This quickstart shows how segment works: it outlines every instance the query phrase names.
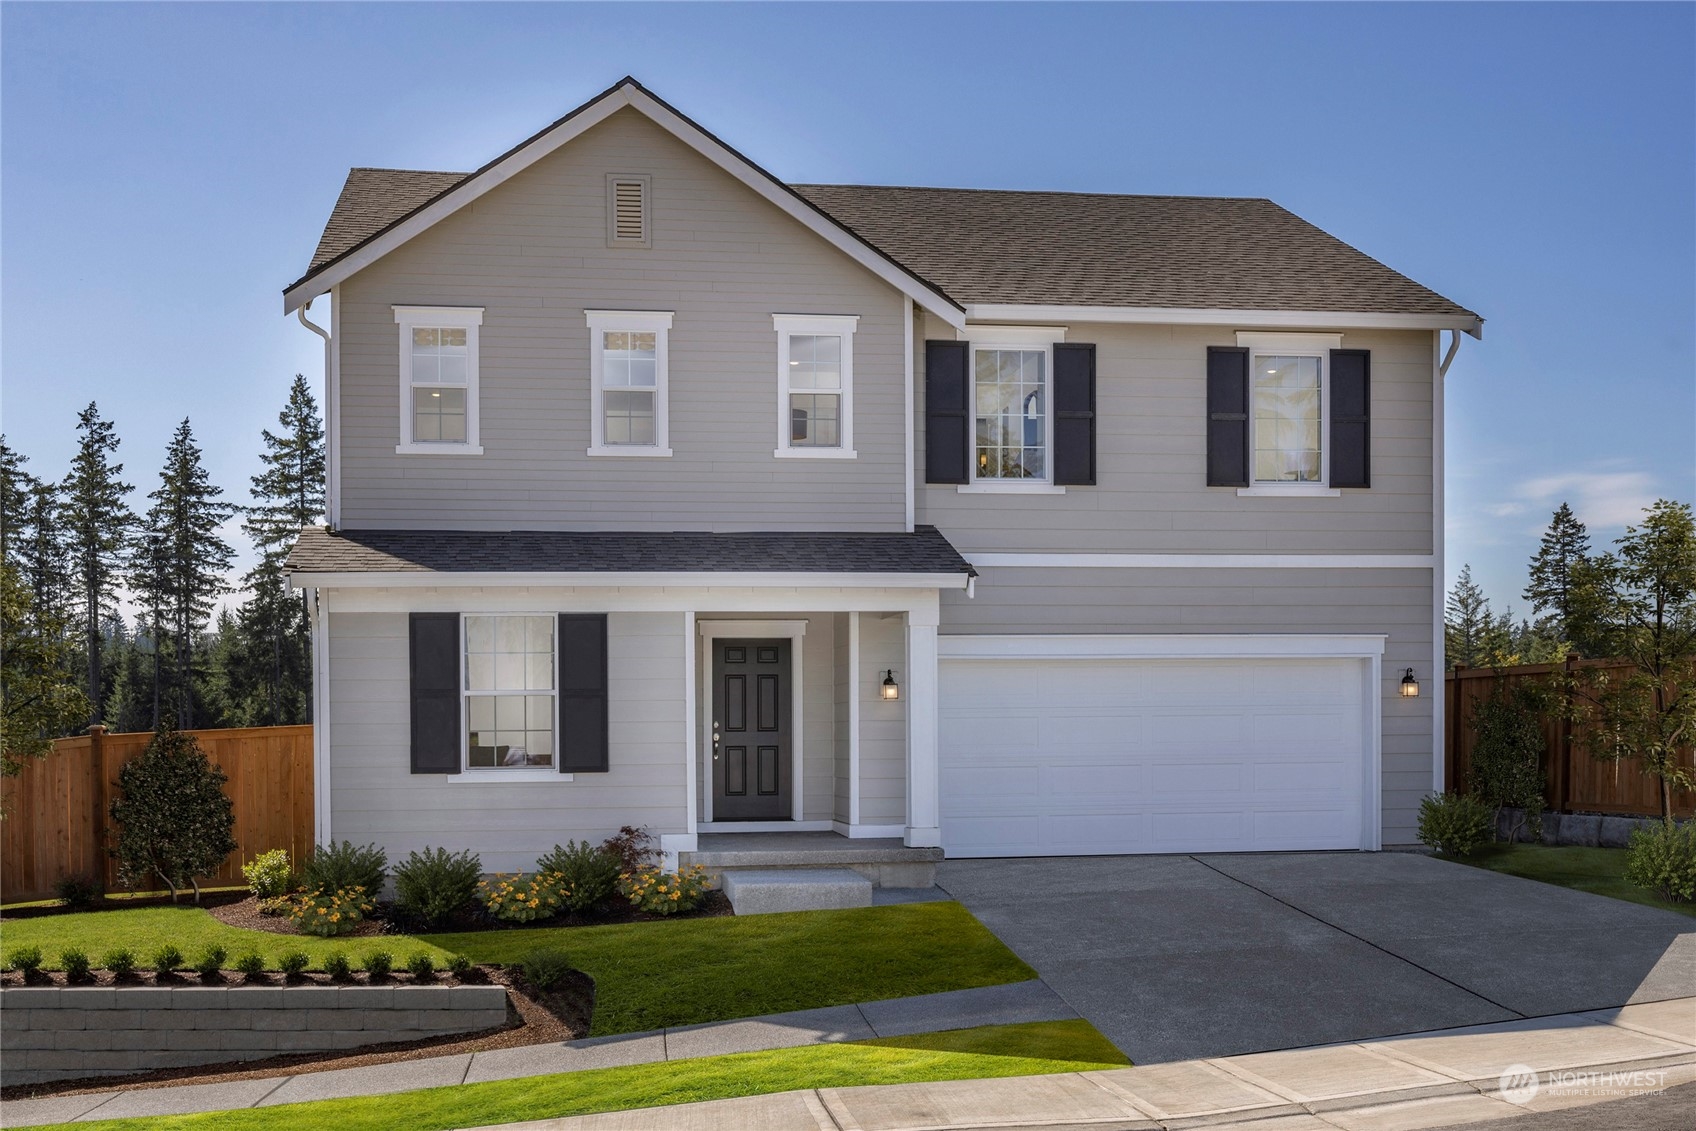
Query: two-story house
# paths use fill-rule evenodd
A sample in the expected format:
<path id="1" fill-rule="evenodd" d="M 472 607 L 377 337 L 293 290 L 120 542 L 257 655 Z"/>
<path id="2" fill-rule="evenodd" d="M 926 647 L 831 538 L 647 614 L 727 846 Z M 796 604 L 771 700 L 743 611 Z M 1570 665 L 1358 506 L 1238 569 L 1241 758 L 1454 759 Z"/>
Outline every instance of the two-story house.
<path id="1" fill-rule="evenodd" d="M 675 855 L 715 833 L 814 832 L 977 856 L 1374 848 L 1412 841 L 1420 797 L 1441 785 L 1442 377 L 1462 333 L 1479 334 L 1482 319 L 1265 200 L 784 184 L 628 78 L 472 173 L 353 169 L 305 275 L 285 290 L 285 309 L 326 337 L 329 522 L 301 537 L 289 566 L 314 608 L 318 839 L 476 849 L 488 869 L 525 869 L 553 843 L 647 825 Z M 328 327 L 309 321 L 308 303 L 331 295 Z"/>

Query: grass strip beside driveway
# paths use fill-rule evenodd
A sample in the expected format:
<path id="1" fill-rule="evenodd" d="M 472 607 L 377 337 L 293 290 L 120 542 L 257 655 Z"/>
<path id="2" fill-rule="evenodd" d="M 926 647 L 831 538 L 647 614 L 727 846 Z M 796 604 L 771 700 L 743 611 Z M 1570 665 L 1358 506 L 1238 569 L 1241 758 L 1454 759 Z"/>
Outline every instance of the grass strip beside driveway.
<path id="1" fill-rule="evenodd" d="M 933 902 L 854 909 L 612 925 L 561 930 L 548 928 L 423 937 L 438 948 L 464 953 L 480 963 L 508 963 L 539 946 L 558 946 L 597 983 L 593 1035 L 608 1035 L 1023 981 L 1037 975 L 957 902 Z"/>
<path id="2" fill-rule="evenodd" d="M 671 1105 L 804 1089 L 1048 1074 L 1124 1066 L 1126 1058 L 1087 1022 L 1079 1020 L 978 1028 L 923 1035 L 674 1061 L 367 1097 L 169 1117 L 99 1121 L 79 1125 L 102 1131 L 317 1131 L 385 1131 L 396 1126 L 398 1111 L 411 1131 L 430 1131 Z"/>
<path id="3" fill-rule="evenodd" d="M 1451 858 L 1458 862 L 1485 869 L 1632 902 L 1696 917 L 1696 903 L 1681 903 L 1670 901 L 1624 880 L 1627 849 L 1572 846 L 1552 846 L 1516 843 L 1487 845 L 1468 857 Z"/>

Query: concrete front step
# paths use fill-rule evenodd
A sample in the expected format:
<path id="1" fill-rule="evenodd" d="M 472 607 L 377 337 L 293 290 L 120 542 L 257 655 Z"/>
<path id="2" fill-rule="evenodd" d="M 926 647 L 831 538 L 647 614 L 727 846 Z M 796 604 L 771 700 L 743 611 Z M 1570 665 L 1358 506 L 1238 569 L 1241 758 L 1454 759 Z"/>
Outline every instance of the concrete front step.
<path id="1" fill-rule="evenodd" d="M 777 869 L 852 870 L 879 888 L 928 888 L 934 886 L 936 863 L 945 857 L 941 848 L 911 848 L 895 838 L 850 838 L 827 832 L 701 834 L 697 849 L 679 854 L 682 865 L 702 865 L 715 883 L 721 884 L 733 872 Z"/>
<path id="2" fill-rule="evenodd" d="M 804 869 L 740 869 L 723 874 L 723 889 L 737 915 L 868 907 L 872 905 L 873 882 L 854 871 L 844 868 L 808 868 Z"/>

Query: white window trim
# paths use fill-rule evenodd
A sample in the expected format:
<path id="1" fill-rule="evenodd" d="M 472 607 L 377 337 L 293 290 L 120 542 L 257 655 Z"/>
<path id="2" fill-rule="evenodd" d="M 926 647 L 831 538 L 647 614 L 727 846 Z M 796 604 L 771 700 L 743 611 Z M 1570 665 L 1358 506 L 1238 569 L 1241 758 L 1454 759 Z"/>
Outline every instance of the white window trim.
<path id="1" fill-rule="evenodd" d="M 675 314 L 670 311 L 584 310 L 590 332 L 591 444 L 587 451 L 590 456 L 608 457 L 665 458 L 673 454 L 669 444 L 669 332 Z M 603 387 L 604 333 L 617 331 L 650 332 L 656 333 L 655 445 L 606 444 L 604 438 Z"/>
<path id="2" fill-rule="evenodd" d="M 480 392 L 479 338 L 484 307 L 435 307 L 394 305 L 393 310 L 399 337 L 399 444 L 395 447 L 396 454 L 481 455 L 479 416 Z M 463 442 L 419 441 L 413 440 L 412 369 L 411 334 L 415 327 L 465 329 L 467 333 L 466 438 Z"/>
<path id="3" fill-rule="evenodd" d="M 557 613 L 542 611 L 501 611 L 492 612 L 474 611 L 460 613 L 459 640 L 459 741 L 462 771 L 457 775 L 445 775 L 453 782 L 486 784 L 506 782 L 572 782 L 574 774 L 558 771 L 558 765 L 562 754 L 559 721 L 559 646 Z M 466 643 L 468 639 L 467 619 L 472 616 L 501 617 L 546 617 L 553 621 L 553 660 L 554 686 L 550 693 L 554 701 L 553 721 L 553 767 L 531 767 L 506 769 L 498 767 L 470 767 L 469 759 L 468 701 L 472 692 L 465 685 Z"/>
<path id="4" fill-rule="evenodd" d="M 1053 345 L 1065 340 L 1066 326 L 968 326 L 963 335 L 970 351 L 967 378 L 971 392 L 971 409 L 969 419 L 971 454 L 968 460 L 969 482 L 955 487 L 958 494 L 1007 494 L 1064 495 L 1067 488 L 1052 483 L 1054 448 L 1053 374 Z M 1006 480 L 990 478 L 978 479 L 975 434 L 977 412 L 975 355 L 980 348 L 1040 351 L 1045 354 L 1044 478 L 1040 479 Z"/>
<path id="5" fill-rule="evenodd" d="M 1239 331 L 1236 335 L 1237 345 L 1249 351 L 1250 387 L 1248 391 L 1250 486 L 1236 490 L 1238 497 L 1341 497 L 1341 490 L 1329 486 L 1329 461 L 1331 452 L 1329 399 L 1330 389 L 1329 355 L 1331 350 L 1342 348 L 1343 334 L 1309 333 L 1272 333 Z M 1259 357 L 1274 355 L 1318 358 L 1320 366 L 1320 443 L 1321 459 L 1320 480 L 1314 483 L 1257 482 L 1253 479 L 1253 454 L 1254 414 L 1253 373 Z"/>
<path id="6" fill-rule="evenodd" d="M 853 337 L 859 316 L 838 316 L 773 314 L 773 326 L 777 336 L 777 445 L 772 454 L 777 458 L 828 459 L 857 459 L 853 441 Z M 792 335 L 838 336 L 842 343 L 840 363 L 841 381 L 839 400 L 839 445 L 835 447 L 790 446 L 789 381 L 790 339 Z"/>

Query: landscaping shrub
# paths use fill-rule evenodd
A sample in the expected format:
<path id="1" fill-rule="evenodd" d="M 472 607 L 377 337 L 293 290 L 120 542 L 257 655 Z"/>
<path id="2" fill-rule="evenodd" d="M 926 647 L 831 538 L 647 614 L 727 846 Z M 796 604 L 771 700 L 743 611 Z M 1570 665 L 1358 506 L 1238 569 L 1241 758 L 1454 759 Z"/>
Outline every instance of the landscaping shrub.
<path id="1" fill-rule="evenodd" d="M 703 866 L 693 865 L 677 872 L 667 873 L 657 868 L 644 868 L 621 877 L 620 890 L 633 906 L 642 911 L 654 914 L 667 915 L 694 909 L 710 888 Z"/>
<path id="2" fill-rule="evenodd" d="M 619 833 L 603 842 L 600 850 L 618 859 L 620 873 L 633 873 L 645 868 L 656 867 L 660 861 L 660 852 L 657 841 L 645 828 L 627 826 L 621 827 Z"/>
<path id="3" fill-rule="evenodd" d="M 217 979 L 227 957 L 227 951 L 221 946 L 213 944 L 204 948 L 193 963 L 193 968 L 203 981 L 211 981 Z"/>
<path id="4" fill-rule="evenodd" d="M 1696 819 L 1680 824 L 1668 821 L 1633 832 L 1627 852 L 1625 878 L 1633 885 L 1653 891 L 1670 901 L 1689 902 L 1696 900 Z"/>
<path id="5" fill-rule="evenodd" d="M 351 976 L 352 971 L 348 958 L 343 952 L 338 951 L 328 954 L 323 961 L 323 971 L 334 981 L 347 981 Z"/>
<path id="6" fill-rule="evenodd" d="M 68 948 L 61 953 L 61 964 L 68 982 L 75 983 L 84 981 L 88 979 L 90 970 L 90 961 L 85 952 L 77 948 Z"/>
<path id="7" fill-rule="evenodd" d="M 200 892 L 197 877 L 214 874 L 235 848 L 233 804 L 223 791 L 226 775 L 204 755 L 193 736 L 178 732 L 163 722 L 141 755 L 120 768 L 118 779 L 121 795 L 110 807 L 110 815 L 119 827 L 115 851 L 121 882 L 133 888 L 154 875 L 166 883 L 175 902 L 180 886 L 193 885 L 197 903 Z"/>
<path id="8" fill-rule="evenodd" d="M 537 873 L 559 875 L 564 893 L 565 904 L 571 911 L 582 913 L 592 910 L 615 894 L 620 873 L 625 870 L 622 855 L 604 846 L 599 847 L 573 840 L 563 846 L 557 845 L 537 861 Z"/>
<path id="9" fill-rule="evenodd" d="M 1541 716 L 1547 697 L 1542 691 L 1525 684 L 1511 686 L 1500 680 L 1491 695 L 1477 702 L 1472 713 L 1475 742 L 1469 761 L 1467 785 L 1481 803 L 1498 813 L 1504 809 L 1519 809 L 1533 842 L 1541 839 L 1545 778 L 1542 763 L 1545 747 Z M 1517 837 L 1518 823 L 1508 830 L 1507 838 L 1510 843 Z M 1492 822 L 1489 837 L 1494 840 L 1496 825 Z"/>
<path id="10" fill-rule="evenodd" d="M 289 855 L 285 849 L 273 849 L 256 857 L 242 867 L 243 876 L 247 881 L 252 895 L 263 903 L 285 895 L 290 890 L 292 877 Z"/>
<path id="11" fill-rule="evenodd" d="M 28 945 L 11 952 L 7 964 L 12 969 L 19 971 L 27 981 L 37 973 L 44 959 L 40 946 Z"/>
<path id="12" fill-rule="evenodd" d="M 158 975 L 166 975 L 181 967 L 184 959 L 182 953 L 175 945 L 165 944 L 156 950 L 152 959 L 152 967 Z"/>
<path id="13" fill-rule="evenodd" d="M 263 976 L 265 971 L 265 960 L 258 952 L 248 952 L 235 961 L 235 969 L 244 976 L 245 982 L 252 983 L 258 982 Z"/>
<path id="14" fill-rule="evenodd" d="M 393 966 L 393 955 L 386 951 L 379 950 L 371 952 L 364 958 L 363 967 L 372 980 L 378 980 L 386 977 L 391 973 Z"/>
<path id="15" fill-rule="evenodd" d="M 308 856 L 301 870 L 301 886 L 308 890 L 338 891 L 358 887 L 374 896 L 381 892 L 387 872 L 387 854 L 377 845 L 354 846 L 351 842 L 345 840 L 337 844 L 316 847 Z"/>
<path id="16" fill-rule="evenodd" d="M 418 983 L 426 983 L 434 980 L 435 973 L 435 962 L 427 952 L 417 952 L 408 959 L 405 967 Z"/>
<path id="17" fill-rule="evenodd" d="M 291 920 L 301 931 L 321 937 L 332 937 L 350 932 L 376 907 L 374 901 L 367 897 L 363 888 L 357 886 L 350 889 L 330 891 L 320 890 L 303 893 L 292 902 L 289 914 Z"/>
<path id="18" fill-rule="evenodd" d="M 427 848 L 422 852 L 413 852 L 394 868 L 396 906 L 431 927 L 439 925 L 471 902 L 477 891 L 481 873 L 480 857 L 468 850 L 455 854 L 440 848 Z"/>
<path id="19" fill-rule="evenodd" d="M 304 951 L 292 950 L 284 953 L 280 956 L 278 964 L 281 972 L 287 977 L 295 977 L 305 972 L 310 962 L 310 958 Z"/>
<path id="20" fill-rule="evenodd" d="M 64 875 L 55 883 L 55 891 L 61 903 L 68 907 L 88 907 L 95 903 L 103 894 L 101 887 L 96 881 L 81 875 Z"/>
<path id="21" fill-rule="evenodd" d="M 524 980 L 532 987 L 545 993 L 559 988 L 573 969 L 568 955 L 562 950 L 551 948 L 543 948 L 527 953 L 519 964 Z"/>
<path id="22" fill-rule="evenodd" d="M 133 952 L 125 948 L 119 948 L 104 955 L 101 961 L 101 965 L 119 979 L 124 979 L 133 974 L 136 966 L 136 960 Z"/>
<path id="23" fill-rule="evenodd" d="M 465 955 L 456 953 L 450 956 L 447 962 L 447 969 L 456 978 L 464 980 L 473 968 L 473 962 Z"/>
<path id="24" fill-rule="evenodd" d="M 1418 821 L 1418 839 L 1441 854 L 1451 856 L 1467 856 L 1493 838 L 1494 818 L 1492 810 L 1475 796 L 1468 794 L 1432 794 L 1422 799 Z"/>
<path id="25" fill-rule="evenodd" d="M 565 904 L 569 894 L 557 876 L 550 874 L 518 875 L 497 877 L 477 884 L 477 897 L 492 916 L 502 921 L 523 923 L 551 917 Z"/>

